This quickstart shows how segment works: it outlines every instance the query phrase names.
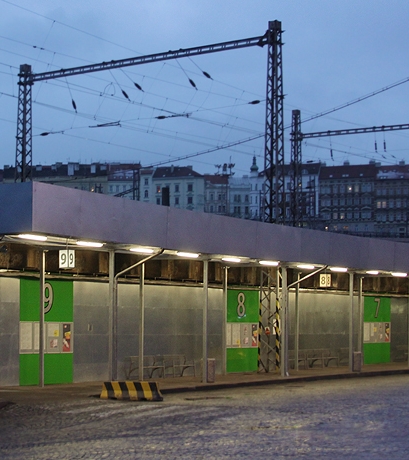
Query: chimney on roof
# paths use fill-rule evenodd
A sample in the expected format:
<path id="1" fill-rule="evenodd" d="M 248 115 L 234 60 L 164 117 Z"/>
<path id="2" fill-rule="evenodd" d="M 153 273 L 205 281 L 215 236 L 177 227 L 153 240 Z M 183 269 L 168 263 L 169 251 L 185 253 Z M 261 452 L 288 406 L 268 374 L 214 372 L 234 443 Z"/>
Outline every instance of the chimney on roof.
<path id="1" fill-rule="evenodd" d="M 345 160 L 343 164 L 345 166 L 349 166 L 350 164 L 349 160 Z"/>

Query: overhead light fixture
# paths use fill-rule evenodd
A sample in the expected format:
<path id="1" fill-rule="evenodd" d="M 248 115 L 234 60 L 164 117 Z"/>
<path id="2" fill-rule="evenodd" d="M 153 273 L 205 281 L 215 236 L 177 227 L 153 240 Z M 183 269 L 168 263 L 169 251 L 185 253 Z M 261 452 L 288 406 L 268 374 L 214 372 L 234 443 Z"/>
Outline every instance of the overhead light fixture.
<path id="1" fill-rule="evenodd" d="M 19 234 L 18 237 L 22 239 L 25 239 L 37 241 L 46 241 L 47 239 L 47 237 L 42 235 L 30 234 Z"/>
<path id="2" fill-rule="evenodd" d="M 330 269 L 333 273 L 334 272 L 344 273 L 348 271 L 348 269 L 344 267 L 330 267 Z"/>
<path id="3" fill-rule="evenodd" d="M 103 243 L 87 241 L 77 241 L 76 243 L 78 246 L 94 248 L 99 248 L 103 246 Z"/>
<path id="4" fill-rule="evenodd" d="M 176 255 L 180 257 L 189 258 L 198 258 L 199 256 L 199 254 L 198 253 L 182 252 L 177 252 Z"/>
<path id="5" fill-rule="evenodd" d="M 154 249 L 150 248 L 138 247 L 137 247 L 130 248 L 130 251 L 135 252 L 141 254 L 151 254 L 155 252 Z"/>
<path id="6" fill-rule="evenodd" d="M 259 263 L 260 265 L 271 266 L 278 266 L 279 264 L 279 262 L 277 261 L 264 260 L 260 260 Z"/>
<path id="7" fill-rule="evenodd" d="M 406 277 L 407 275 L 407 273 L 401 272 L 392 272 L 391 275 L 395 277 Z"/>
<path id="8" fill-rule="evenodd" d="M 379 271 L 375 270 L 370 270 L 365 272 L 367 273 L 365 274 L 372 275 L 378 275 L 379 273 Z"/>
<path id="9" fill-rule="evenodd" d="M 297 268 L 308 270 L 312 270 L 315 269 L 315 266 L 310 264 L 299 264 L 301 265 L 297 265 Z"/>
<path id="10" fill-rule="evenodd" d="M 241 259 L 240 258 L 232 257 L 224 257 L 223 256 L 222 261 L 226 262 L 237 263 L 241 262 Z"/>

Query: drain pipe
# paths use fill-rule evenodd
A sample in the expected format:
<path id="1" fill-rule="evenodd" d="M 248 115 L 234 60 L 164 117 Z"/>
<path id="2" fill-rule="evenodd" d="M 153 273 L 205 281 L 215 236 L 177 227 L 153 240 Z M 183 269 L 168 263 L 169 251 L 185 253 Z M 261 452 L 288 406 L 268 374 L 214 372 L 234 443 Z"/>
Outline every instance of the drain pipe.
<path id="1" fill-rule="evenodd" d="M 113 295 L 112 302 L 113 300 L 112 317 L 112 333 L 113 337 L 112 346 L 112 362 L 111 367 L 112 371 L 111 380 L 117 380 L 118 376 L 118 345 L 117 341 L 118 317 L 118 281 L 119 277 L 135 268 L 160 255 L 165 251 L 162 248 L 160 251 L 147 257 L 128 267 L 115 275 L 113 285 Z M 143 361 L 144 323 L 144 305 L 141 303 L 140 308 L 139 337 L 139 345 L 140 347 L 138 355 L 139 359 L 139 369 L 143 369 Z M 143 282 L 142 278 L 144 275 L 144 271 L 142 269 L 140 281 L 141 285 L 140 292 L 140 298 L 143 304 L 144 299 L 143 294 Z"/>

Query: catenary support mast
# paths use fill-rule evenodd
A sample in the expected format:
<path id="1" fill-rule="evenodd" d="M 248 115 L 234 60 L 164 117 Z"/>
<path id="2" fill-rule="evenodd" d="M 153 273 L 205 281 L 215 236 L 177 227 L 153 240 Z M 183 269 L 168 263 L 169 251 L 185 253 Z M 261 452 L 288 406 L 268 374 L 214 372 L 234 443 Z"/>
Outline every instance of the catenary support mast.
<path id="1" fill-rule="evenodd" d="M 265 144 L 264 167 L 265 174 L 263 208 L 263 221 L 265 222 L 285 224 L 285 199 L 284 176 L 284 136 L 283 105 L 284 100 L 283 87 L 282 58 L 282 38 L 281 21 L 269 21 L 269 28 L 267 32 L 268 48 L 268 63 L 267 86 L 266 109 Z"/>

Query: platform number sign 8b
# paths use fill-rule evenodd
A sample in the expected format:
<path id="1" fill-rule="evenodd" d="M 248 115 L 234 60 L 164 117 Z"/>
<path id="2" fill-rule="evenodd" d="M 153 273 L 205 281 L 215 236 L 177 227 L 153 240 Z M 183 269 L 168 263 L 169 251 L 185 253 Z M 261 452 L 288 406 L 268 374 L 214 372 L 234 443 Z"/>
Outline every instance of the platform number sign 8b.
<path id="1" fill-rule="evenodd" d="M 331 287 L 331 274 L 329 274 L 323 273 L 319 275 L 320 277 L 320 287 Z"/>

